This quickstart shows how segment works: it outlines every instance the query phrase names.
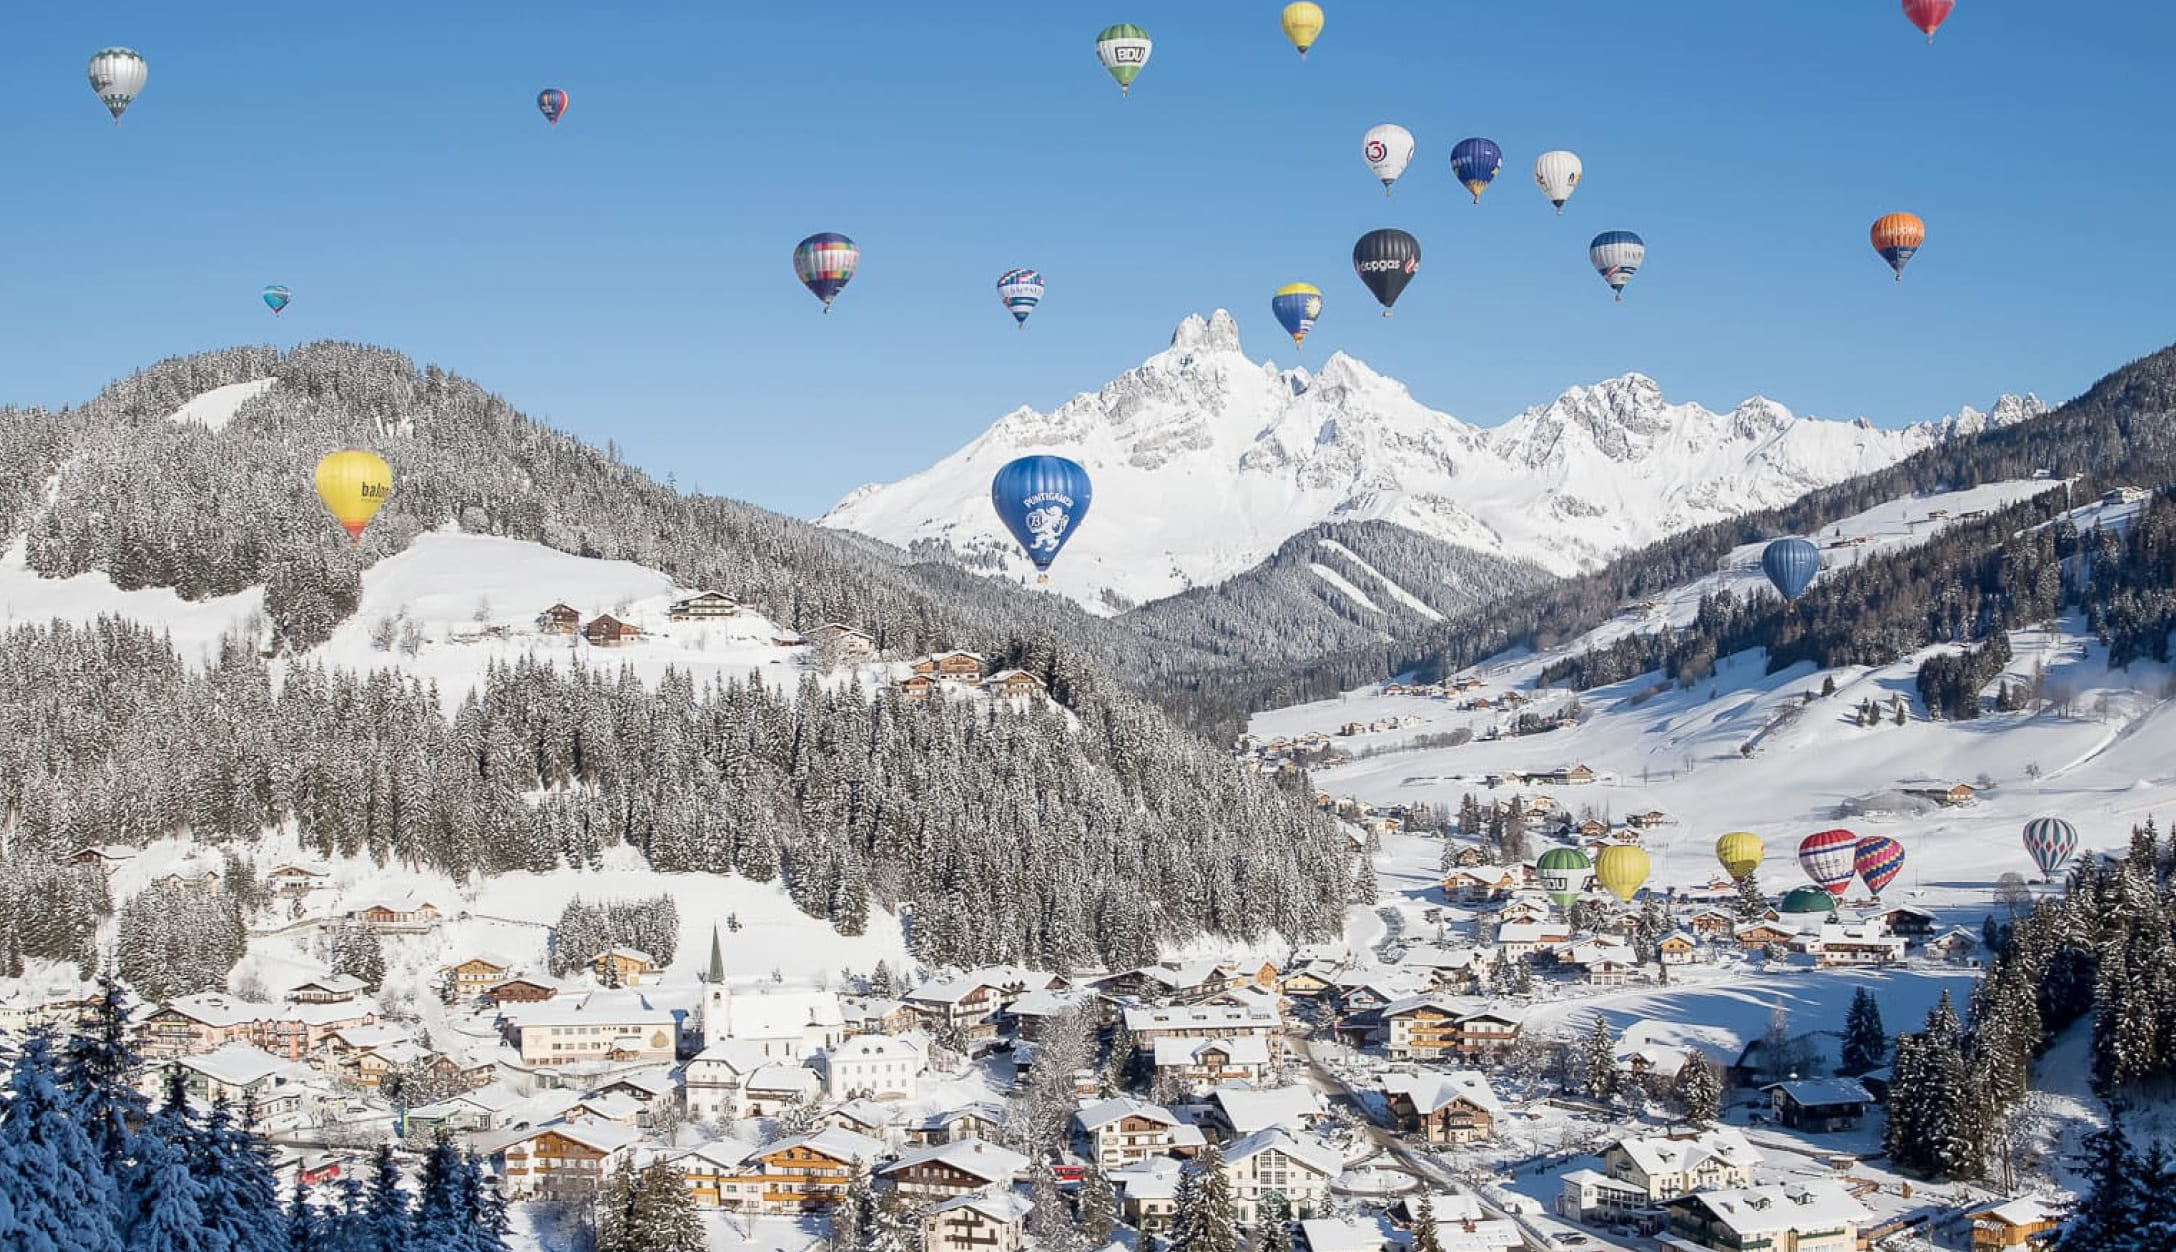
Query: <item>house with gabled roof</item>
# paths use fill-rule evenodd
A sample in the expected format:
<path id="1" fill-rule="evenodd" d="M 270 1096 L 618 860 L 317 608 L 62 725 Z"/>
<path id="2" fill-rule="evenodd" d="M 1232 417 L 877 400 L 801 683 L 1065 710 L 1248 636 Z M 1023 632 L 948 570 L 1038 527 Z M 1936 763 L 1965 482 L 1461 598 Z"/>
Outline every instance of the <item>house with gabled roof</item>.
<path id="1" fill-rule="evenodd" d="M 1258 1221 L 1263 1200 L 1273 1192 L 1281 1195 L 1293 1219 L 1314 1217 L 1328 1192 L 1330 1183 L 1344 1170 L 1343 1153 L 1308 1136 L 1296 1136 L 1281 1128 L 1269 1128 L 1233 1142 L 1223 1150 L 1223 1165 L 1240 1222 L 1251 1225 Z"/>
<path id="2" fill-rule="evenodd" d="M 1463 1144 L 1492 1138 L 1495 1121 L 1505 1111 L 1485 1075 L 1473 1070 L 1445 1071 L 1430 1069 L 1407 1074 L 1392 1073 L 1383 1077 L 1382 1088 L 1388 1109 L 1402 1132 L 1420 1133 L 1429 1144 Z"/>
<path id="3" fill-rule="evenodd" d="M 973 1194 L 993 1194 L 1009 1191 L 1016 1180 L 1024 1176 L 1029 1164 L 1029 1157 L 977 1137 L 912 1149 L 876 1171 L 877 1176 L 890 1182 L 903 1198 L 918 1203 L 933 1203 Z"/>
<path id="4" fill-rule="evenodd" d="M 733 1172 L 716 1176 L 713 1183 L 719 1194 L 718 1205 L 725 1210 L 780 1215 L 822 1210 L 842 1197 L 856 1178 L 865 1177 L 887 1153 L 883 1142 L 833 1127 L 774 1141 L 750 1152 Z"/>
<path id="5" fill-rule="evenodd" d="M 500 1186 L 509 1199 L 556 1201 L 585 1201 L 594 1197 L 605 1178 L 634 1152 L 640 1136 L 633 1128 L 607 1122 L 560 1122 L 533 1128 L 502 1147 L 498 1153 Z"/>
<path id="6" fill-rule="evenodd" d="M 923 1252 L 1020 1252 L 1025 1245 L 1025 1222 L 1034 1205 L 1028 1197 L 1016 1194 L 987 1194 L 977 1193 L 946 1200 L 931 1207 L 921 1218 Z"/>
<path id="7" fill-rule="evenodd" d="M 1739 1129 L 1717 1128 L 1698 1133 L 1625 1137 L 1610 1145 L 1602 1155 L 1608 1177 L 1641 1190 L 1651 1203 L 1693 1190 L 1751 1186 L 1755 1170 L 1764 1158 Z"/>
<path id="8" fill-rule="evenodd" d="M 1106 1173 L 1156 1157 L 1191 1154 L 1206 1143 L 1199 1128 L 1181 1119 L 1162 1106 L 1124 1096 L 1083 1105 L 1073 1116 L 1096 1162 Z"/>
<path id="9" fill-rule="evenodd" d="M 668 610 L 668 619 L 674 621 L 690 621 L 719 620 L 732 617 L 739 613 L 742 606 L 732 598 L 716 591 L 703 591 L 691 597 L 673 603 Z"/>

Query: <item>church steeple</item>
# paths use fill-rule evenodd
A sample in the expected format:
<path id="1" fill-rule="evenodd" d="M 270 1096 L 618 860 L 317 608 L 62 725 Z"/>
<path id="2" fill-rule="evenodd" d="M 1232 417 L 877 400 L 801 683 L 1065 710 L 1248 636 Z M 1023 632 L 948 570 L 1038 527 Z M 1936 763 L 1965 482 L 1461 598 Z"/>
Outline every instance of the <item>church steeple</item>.
<path id="1" fill-rule="evenodd" d="M 714 986 L 723 984 L 725 977 L 720 940 L 718 930 L 714 922 L 708 966 L 704 981 Z"/>

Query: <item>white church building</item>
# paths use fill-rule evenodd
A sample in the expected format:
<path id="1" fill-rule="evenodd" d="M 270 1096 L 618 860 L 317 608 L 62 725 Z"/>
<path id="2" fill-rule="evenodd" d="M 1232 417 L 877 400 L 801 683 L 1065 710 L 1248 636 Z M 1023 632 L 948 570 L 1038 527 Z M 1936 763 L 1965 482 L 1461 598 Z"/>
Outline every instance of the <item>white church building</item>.
<path id="1" fill-rule="evenodd" d="M 699 1013 L 702 1046 L 706 1049 L 729 1040 L 745 1044 L 744 1055 L 758 1048 L 763 1059 L 800 1062 L 842 1042 L 849 1036 L 837 994 L 820 988 L 756 979 L 726 979 L 719 941 L 715 928 Z"/>

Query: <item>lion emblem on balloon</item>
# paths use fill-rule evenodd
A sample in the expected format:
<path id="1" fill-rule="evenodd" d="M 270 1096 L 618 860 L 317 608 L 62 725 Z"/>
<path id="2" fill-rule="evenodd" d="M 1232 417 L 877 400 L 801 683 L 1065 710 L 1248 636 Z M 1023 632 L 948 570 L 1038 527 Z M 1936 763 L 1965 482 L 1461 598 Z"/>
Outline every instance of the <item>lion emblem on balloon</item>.
<path id="1" fill-rule="evenodd" d="M 1033 540 L 1027 545 L 1030 551 L 1057 551 L 1069 521 L 1066 511 L 1055 503 L 1031 510 L 1026 516 L 1025 525 Z"/>

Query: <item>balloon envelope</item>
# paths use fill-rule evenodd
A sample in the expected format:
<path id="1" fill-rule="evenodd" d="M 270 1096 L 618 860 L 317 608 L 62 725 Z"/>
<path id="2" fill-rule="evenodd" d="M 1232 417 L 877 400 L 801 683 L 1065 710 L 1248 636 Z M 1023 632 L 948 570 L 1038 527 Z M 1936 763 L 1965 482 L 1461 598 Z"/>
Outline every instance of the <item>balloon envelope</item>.
<path id="1" fill-rule="evenodd" d="M 1732 832 L 1724 835 L 1717 841 L 1716 850 L 1717 859 L 1734 880 L 1742 881 L 1763 861 L 1765 853 L 1764 843 L 1758 836 L 1748 832 Z"/>
<path id="2" fill-rule="evenodd" d="M 1836 901 L 1829 893 L 1813 887 L 1798 887 L 1785 894 L 1778 906 L 1778 912 L 1786 916 L 1802 919 L 1800 928 L 1804 928 L 1804 921 L 1817 918 L 1824 922 L 1836 913 Z"/>
<path id="3" fill-rule="evenodd" d="M 265 288 L 262 294 L 263 302 L 277 315 L 291 302 L 291 292 L 287 287 L 279 285 L 270 285 Z"/>
<path id="4" fill-rule="evenodd" d="M 1300 344 L 1311 330 L 1322 309 L 1322 293 L 1317 287 L 1306 283 L 1292 283 L 1279 288 L 1273 295 L 1271 305 L 1273 314 L 1296 344 Z"/>
<path id="5" fill-rule="evenodd" d="M 1650 873 L 1650 861 L 1646 852 L 1635 844 L 1612 844 L 1602 849 L 1595 861 L 1595 877 L 1601 886 L 1625 902 L 1629 902 L 1645 883 Z"/>
<path id="6" fill-rule="evenodd" d="M 1534 175 L 1537 184 L 1561 215 L 1564 206 L 1579 184 L 1583 173 L 1583 165 L 1575 153 L 1563 150 L 1553 150 L 1542 154 L 1536 161 Z"/>
<path id="7" fill-rule="evenodd" d="M 833 300 L 852 278 L 858 267 L 858 248 L 850 238 L 834 232 L 822 232 L 805 238 L 796 247 L 793 258 L 796 274 L 807 288 L 821 300 L 827 314 Z"/>
<path id="8" fill-rule="evenodd" d="M 1645 246 L 1640 236 L 1628 231 L 1610 231 L 1597 235 L 1590 243 L 1590 261 L 1621 301 L 1621 294 L 1644 262 Z"/>
<path id="9" fill-rule="evenodd" d="M 1386 317 L 1417 271 L 1420 258 L 1420 249 L 1416 239 L 1404 230 L 1378 229 L 1361 237 L 1353 248 L 1353 265 L 1358 276 L 1382 306 Z"/>
<path id="10" fill-rule="evenodd" d="M 1472 195 L 1475 203 L 1501 170 L 1503 154 L 1496 142 L 1486 138 L 1474 137 L 1462 140 L 1454 148 L 1451 155 L 1451 166 L 1455 177 Z"/>
<path id="11" fill-rule="evenodd" d="M 1406 169 L 1415 151 L 1415 139 L 1407 129 L 1395 124 L 1383 124 L 1370 128 L 1363 137 L 1363 156 L 1370 169 L 1380 180 L 1388 193 L 1388 189 Z"/>
<path id="12" fill-rule="evenodd" d="M 1906 266 L 1924 243 L 1926 226 L 1918 216 L 1908 213 L 1891 213 L 1878 219 L 1871 228 L 1870 241 L 1875 250 L 1890 265 L 1898 282 Z"/>
<path id="13" fill-rule="evenodd" d="M 105 105 L 118 126 L 122 115 L 144 87 L 147 79 L 147 66 L 143 58 L 131 48 L 109 47 L 94 53 L 88 64 L 88 79 L 91 87 Z"/>
<path id="14" fill-rule="evenodd" d="M 326 508 L 355 542 L 359 542 L 360 534 L 389 497 L 392 484 L 390 469 L 383 459 L 368 451 L 342 450 L 321 458 L 315 470 L 315 484 L 318 495 Z"/>
<path id="15" fill-rule="evenodd" d="M 1858 840 L 1854 852 L 1854 869 L 1872 894 L 1878 897 L 1886 886 L 1900 874 L 1906 859 L 1905 849 L 1898 840 L 1885 836 L 1867 836 Z"/>
<path id="16" fill-rule="evenodd" d="M 564 114 L 570 102 L 568 93 L 559 88 L 547 88 L 538 93 L 537 102 L 539 110 L 549 123 L 555 127 L 557 122 Z"/>
<path id="17" fill-rule="evenodd" d="M 1848 830 L 1837 829 L 1814 833 L 1802 841 L 1798 851 L 1799 863 L 1809 879 L 1839 900 L 1845 895 L 1856 872 L 1855 858 L 1858 839 Z"/>
<path id="18" fill-rule="evenodd" d="M 2070 860 L 2078 845 L 2078 834 L 2074 826 L 2063 819 L 2048 817 L 2027 822 L 2023 830 L 2023 844 L 2044 877 L 2052 879 Z"/>
<path id="19" fill-rule="evenodd" d="M 1795 536 L 1774 540 L 1764 549 L 1761 561 L 1763 571 L 1770 581 L 1786 599 L 1795 599 L 1811 585 L 1821 568 L 1820 551 L 1809 541 Z"/>
<path id="20" fill-rule="evenodd" d="M 1956 0 L 1903 0 L 1902 6 L 1907 19 L 1927 36 L 1928 42 L 1932 43 L 1935 33 L 1955 9 Z"/>
<path id="21" fill-rule="evenodd" d="M 1119 24 L 1105 28 L 1097 37 L 1096 54 L 1103 67 L 1121 87 L 1122 95 L 1129 94 L 1131 84 L 1150 58 L 1152 43 L 1146 31 L 1134 24 Z"/>
<path id="22" fill-rule="evenodd" d="M 1561 908 L 1566 908 L 1591 886 L 1593 878 L 1593 864 L 1582 851 L 1572 848 L 1553 848 L 1543 853 L 1536 863 L 1537 876 L 1545 893 Z"/>
<path id="23" fill-rule="evenodd" d="M 1038 305 L 1044 293 L 1044 282 L 1039 272 L 1033 269 L 1023 268 L 1008 271 L 997 280 L 997 287 L 1001 301 L 1016 319 L 1016 324 L 1023 326 L 1028 317 Z"/>
<path id="24" fill-rule="evenodd" d="M 998 471 L 991 487 L 992 503 L 1002 521 L 1039 570 L 1045 574 L 1088 513 L 1092 497 L 1092 485 L 1084 468 L 1069 459 L 1047 455 L 1034 455 L 1013 460 Z"/>
<path id="25" fill-rule="evenodd" d="M 1286 37 L 1295 46 L 1303 60 L 1324 27 L 1324 15 L 1320 6 L 1307 0 L 1298 0 L 1284 7 L 1281 17 L 1281 27 Z"/>

